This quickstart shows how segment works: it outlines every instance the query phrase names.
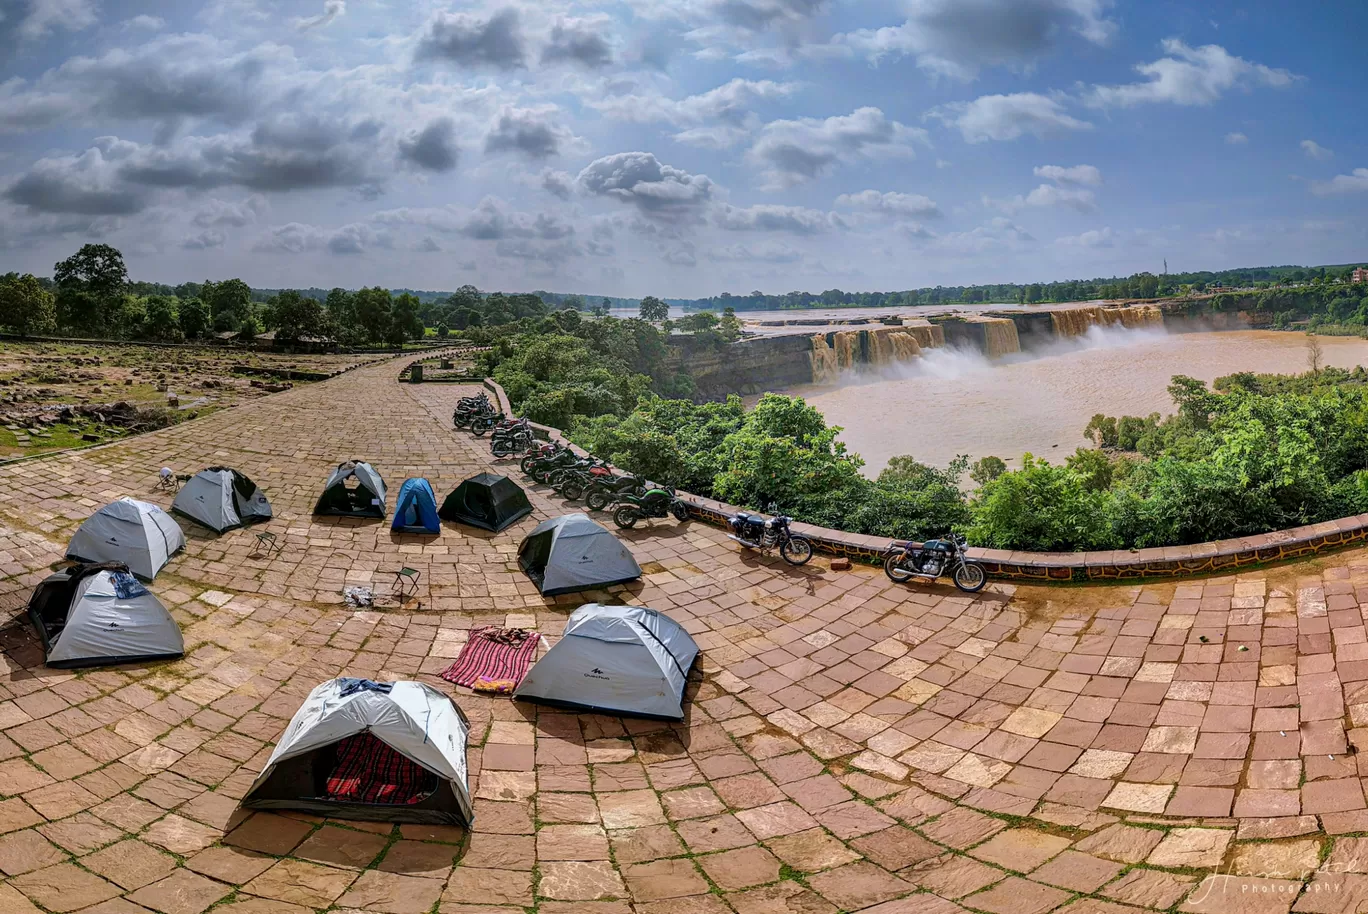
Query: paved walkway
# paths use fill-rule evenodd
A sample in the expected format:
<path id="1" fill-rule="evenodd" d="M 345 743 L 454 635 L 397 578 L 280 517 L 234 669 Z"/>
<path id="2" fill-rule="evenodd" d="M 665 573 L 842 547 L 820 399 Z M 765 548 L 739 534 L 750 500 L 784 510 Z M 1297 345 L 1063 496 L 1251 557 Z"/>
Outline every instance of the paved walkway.
<path id="1" fill-rule="evenodd" d="M 515 568 L 516 548 L 535 516 L 498 536 L 449 527 L 437 538 L 391 537 L 387 524 L 312 519 L 310 509 L 331 466 L 353 456 L 376 463 L 394 490 L 406 475 L 428 475 L 440 495 L 490 463 L 486 444 L 448 429 L 459 387 L 400 385 L 386 363 L 115 446 L 0 468 L 0 608 L 16 613 L 85 515 L 124 493 L 169 505 L 154 489 L 157 468 L 230 464 L 250 474 L 272 497 L 284 551 L 269 560 L 253 556 L 253 533 L 188 530 L 190 544 L 153 586 L 185 630 L 184 662 L 73 674 L 44 669 L 33 635 L 16 621 L 0 635 L 0 912 L 299 914 L 308 911 L 639 914 L 1046 913 L 1119 914 L 1141 908 L 1255 914 L 1355 912 L 1368 898 L 1368 828 L 1356 742 L 1368 717 L 1368 553 L 1359 551 L 1269 574 L 1140 587 L 1042 590 L 996 586 L 973 600 L 944 587 L 896 586 L 874 570 L 831 573 L 820 558 L 802 570 L 740 550 L 712 527 L 666 521 L 624 535 L 647 573 L 638 585 L 545 601 Z M 418 678 L 454 695 L 474 725 L 470 759 L 477 820 L 473 831 L 242 813 L 235 807 L 303 697 L 318 681 L 340 675 Z M 490 623 L 533 626 L 554 639 L 572 607 L 599 597 L 662 609 L 686 626 L 704 650 L 683 726 L 569 714 L 469 694 L 438 680 L 472 627 Z M 354 612 L 340 605 L 345 584 L 374 584 L 381 593 L 400 564 L 421 569 L 421 609 Z M 533 491 L 537 517 L 564 512 L 559 503 Z"/>

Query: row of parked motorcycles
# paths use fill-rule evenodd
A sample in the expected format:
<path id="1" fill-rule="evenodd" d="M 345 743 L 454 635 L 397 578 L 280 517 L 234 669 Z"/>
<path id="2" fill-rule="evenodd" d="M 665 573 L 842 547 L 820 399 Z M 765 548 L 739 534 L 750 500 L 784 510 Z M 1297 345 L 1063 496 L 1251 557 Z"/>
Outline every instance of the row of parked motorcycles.
<path id="1" fill-rule="evenodd" d="M 657 484 L 635 474 L 616 474 L 608 464 L 591 456 L 581 457 L 561 442 L 539 442 L 526 418 L 509 419 L 482 394 L 461 398 L 453 413 L 453 426 L 468 429 L 479 438 L 490 433 L 491 454 L 497 458 L 520 457 L 520 470 L 536 482 L 549 486 L 568 502 L 583 501 L 590 511 L 609 511 L 618 528 L 633 529 L 639 521 L 671 517 L 681 522 L 688 520 L 689 508 L 671 487 Z M 914 579 L 933 581 L 947 574 L 961 591 L 972 593 L 982 590 L 988 580 L 983 566 L 967 557 L 967 540 L 961 534 L 922 543 L 895 541 L 882 554 L 885 575 L 899 584 Z M 791 529 L 792 518 L 782 515 L 767 517 L 740 511 L 728 519 L 729 539 L 765 554 L 776 551 L 789 565 L 805 565 L 813 555 L 812 542 Z"/>

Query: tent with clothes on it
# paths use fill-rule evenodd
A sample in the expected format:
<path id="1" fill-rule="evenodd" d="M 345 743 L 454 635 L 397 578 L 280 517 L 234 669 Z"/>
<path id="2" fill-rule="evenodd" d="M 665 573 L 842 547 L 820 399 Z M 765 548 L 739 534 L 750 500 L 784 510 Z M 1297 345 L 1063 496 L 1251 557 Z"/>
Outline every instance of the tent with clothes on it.
<path id="1" fill-rule="evenodd" d="M 152 580 L 173 554 L 185 546 L 184 534 L 174 520 L 156 505 L 125 497 L 97 509 L 80 527 L 69 543 L 66 553 L 68 559 L 94 563 L 115 562 L 127 565 L 132 573 L 145 580 Z"/>
<path id="2" fill-rule="evenodd" d="M 185 483 L 172 503 L 172 510 L 220 534 L 232 529 L 249 524 L 269 520 L 272 516 L 272 509 L 265 495 L 245 474 L 228 467 L 217 466 L 204 469 Z"/>
<path id="3" fill-rule="evenodd" d="M 426 685 L 411 681 L 381 682 L 341 677 L 320 684 L 309 694 L 281 737 L 264 768 L 241 802 L 248 809 L 289 809 L 318 815 L 368 820 L 468 826 L 474 818 L 467 776 L 468 719 L 449 697 Z"/>
<path id="4" fill-rule="evenodd" d="M 523 489 L 505 476 L 484 472 L 464 480 L 444 501 L 439 512 L 441 519 L 473 526 L 495 532 L 500 531 L 532 512 L 532 508 Z"/>
<path id="5" fill-rule="evenodd" d="M 588 712 L 679 720 L 683 719 L 683 697 L 689 669 L 700 651 L 692 638 L 678 623 L 659 612 L 644 607 L 591 604 L 582 605 L 569 616 L 561 639 L 533 666 L 514 693 L 515 698 Z"/>
<path id="6" fill-rule="evenodd" d="M 537 585 L 541 593 L 548 596 L 631 581 L 641 577 L 641 569 L 629 550 L 607 530 L 581 512 L 547 520 L 538 525 L 523 541 L 519 550 L 519 566 Z"/>
<path id="7" fill-rule="evenodd" d="M 77 565 L 47 577 L 37 586 L 28 604 L 28 615 L 43 644 L 48 666 L 70 668 L 177 659 L 184 655 L 183 633 L 163 605 L 133 576 L 126 565 L 115 563 Z"/>
<path id="8" fill-rule="evenodd" d="M 386 487 L 381 476 L 370 464 L 360 461 L 349 461 L 338 465 L 331 474 L 315 507 L 314 514 L 321 515 L 381 518 L 385 516 Z"/>
<path id="9" fill-rule="evenodd" d="M 409 478 L 404 481 L 398 493 L 392 527 L 393 532 L 421 534 L 435 534 L 441 532 L 434 491 L 426 478 Z"/>

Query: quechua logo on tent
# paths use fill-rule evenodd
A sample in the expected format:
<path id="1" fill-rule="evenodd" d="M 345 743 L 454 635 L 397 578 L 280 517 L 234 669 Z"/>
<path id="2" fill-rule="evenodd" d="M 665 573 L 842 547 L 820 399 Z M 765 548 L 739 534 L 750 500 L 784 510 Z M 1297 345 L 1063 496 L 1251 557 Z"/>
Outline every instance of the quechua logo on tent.
<path id="1" fill-rule="evenodd" d="M 583 674 L 584 678 L 593 678 L 606 681 L 610 681 L 610 677 L 606 676 L 602 670 L 596 667 L 590 671 Z"/>

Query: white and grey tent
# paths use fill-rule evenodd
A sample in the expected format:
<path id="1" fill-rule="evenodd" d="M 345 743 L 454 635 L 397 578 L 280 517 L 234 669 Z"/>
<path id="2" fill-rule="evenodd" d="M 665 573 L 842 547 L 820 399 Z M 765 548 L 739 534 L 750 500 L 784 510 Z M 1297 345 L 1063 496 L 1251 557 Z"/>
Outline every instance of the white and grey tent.
<path id="1" fill-rule="evenodd" d="M 641 569 L 629 550 L 607 530 L 581 512 L 547 520 L 538 525 L 523 541 L 519 550 L 519 566 L 538 586 L 541 594 L 549 596 L 640 579 Z"/>
<path id="2" fill-rule="evenodd" d="M 120 563 L 77 565 L 47 577 L 38 585 L 28 604 L 28 614 L 44 646 L 47 665 L 59 668 L 73 668 L 180 658 L 185 653 L 181 629 L 160 602 Z"/>
<path id="3" fill-rule="evenodd" d="M 320 815 L 367 820 L 468 825 L 474 817 L 468 785 L 466 751 L 470 723 L 450 698 L 427 685 L 411 681 L 383 683 L 342 677 L 316 686 L 295 714 L 262 771 L 241 803 L 247 809 L 290 809 Z"/>
<path id="4" fill-rule="evenodd" d="M 256 522 L 268 520 L 272 517 L 272 509 L 265 495 L 246 475 L 227 467 L 216 466 L 202 470 L 184 484 L 172 504 L 172 510 L 218 533 Z"/>
<path id="5" fill-rule="evenodd" d="M 379 518 L 385 518 L 386 487 L 381 476 L 370 464 L 360 461 L 349 461 L 338 465 L 330 475 L 314 510 L 314 515 L 328 515 Z"/>
<path id="6" fill-rule="evenodd" d="M 581 606 L 569 616 L 562 638 L 533 666 L 514 693 L 515 698 L 589 712 L 679 720 L 683 718 L 683 697 L 688 671 L 700 650 L 692 638 L 678 623 L 653 609 L 631 606 L 607 606 L 594 603 Z"/>
<path id="7" fill-rule="evenodd" d="M 152 580 L 173 554 L 185 546 L 183 531 L 169 515 L 156 505 L 125 497 L 100 508 L 82 524 L 68 545 L 66 558 L 91 563 L 123 563 L 137 576 L 145 580 Z"/>

